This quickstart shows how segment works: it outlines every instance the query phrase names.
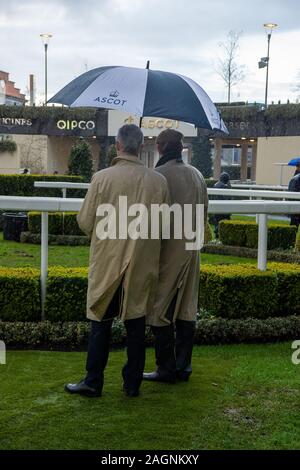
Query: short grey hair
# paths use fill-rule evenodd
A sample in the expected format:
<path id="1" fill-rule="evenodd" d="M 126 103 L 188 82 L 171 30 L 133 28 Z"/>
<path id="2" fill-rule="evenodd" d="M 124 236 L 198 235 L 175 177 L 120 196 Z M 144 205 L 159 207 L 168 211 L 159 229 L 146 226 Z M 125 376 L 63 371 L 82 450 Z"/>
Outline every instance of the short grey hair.
<path id="1" fill-rule="evenodd" d="M 118 132 L 116 140 L 122 145 L 124 152 L 133 155 L 138 156 L 139 152 L 144 140 L 143 134 L 140 128 L 134 124 L 126 124 L 121 127 Z"/>

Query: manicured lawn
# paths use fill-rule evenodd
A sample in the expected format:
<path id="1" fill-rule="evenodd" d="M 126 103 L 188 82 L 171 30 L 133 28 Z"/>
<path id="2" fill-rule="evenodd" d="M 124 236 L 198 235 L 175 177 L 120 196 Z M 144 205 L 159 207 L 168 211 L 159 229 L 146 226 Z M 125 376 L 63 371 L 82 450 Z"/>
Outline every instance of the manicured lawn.
<path id="1" fill-rule="evenodd" d="M 300 366 L 294 366 L 291 362 L 291 343 L 269 345 L 250 345 L 207 347 L 196 347 L 194 357 L 194 372 L 190 382 L 175 385 L 143 383 L 141 397 L 133 399 L 125 398 L 121 391 L 121 369 L 125 356 L 125 351 L 113 351 L 110 356 L 103 398 L 95 399 L 67 395 L 63 390 L 63 382 L 76 380 L 82 376 L 85 360 L 85 353 L 40 352 L 36 351 L 8 351 L 7 366 L 0 365 L 0 449 L 162 449 L 166 450 L 195 449 L 300 449 Z M 149 348 L 147 370 L 151 370 L 153 363 L 153 350 Z"/>
<path id="2" fill-rule="evenodd" d="M 24 244 L 11 241 L 3 241 L 3 232 L 0 232 L 0 266 L 17 267 L 40 267 L 40 245 Z M 89 247 L 83 246 L 67 247 L 69 246 L 49 246 L 49 265 L 59 265 L 69 267 L 88 266 L 89 252 Z M 217 264 L 224 263 L 255 263 L 256 259 L 241 258 L 228 256 L 204 254 L 201 257 L 203 263 Z"/>

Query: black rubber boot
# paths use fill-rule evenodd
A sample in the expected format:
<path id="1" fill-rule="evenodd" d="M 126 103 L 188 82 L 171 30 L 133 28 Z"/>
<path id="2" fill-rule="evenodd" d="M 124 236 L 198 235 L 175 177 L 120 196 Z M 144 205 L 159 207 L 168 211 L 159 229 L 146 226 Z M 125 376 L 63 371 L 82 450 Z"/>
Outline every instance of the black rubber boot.
<path id="1" fill-rule="evenodd" d="M 154 335 L 155 339 L 155 352 L 157 369 L 156 372 L 148 373 L 144 373 L 143 376 L 144 380 L 160 382 L 175 383 L 176 379 L 176 371 L 175 348 L 174 329 L 174 325 L 170 323 L 170 325 L 162 327 L 152 327 L 152 331 Z"/>
<path id="2" fill-rule="evenodd" d="M 196 322 L 194 321 L 176 320 L 176 368 L 177 372 L 176 375 L 178 380 L 188 381 L 192 371 L 191 363 L 196 324 Z"/>
<path id="3" fill-rule="evenodd" d="M 127 362 L 123 368 L 122 373 L 124 384 L 124 391 L 128 397 L 134 397 L 139 395 L 139 390 L 143 377 L 143 372 L 145 364 L 145 317 L 141 317 L 139 318 L 125 321 L 125 326 L 127 334 Z"/>
<path id="4" fill-rule="evenodd" d="M 87 386 L 96 390 L 101 393 L 102 391 L 104 380 L 104 371 L 107 364 L 109 353 L 110 339 L 113 320 L 104 320 L 100 322 L 94 321 L 91 322 L 91 328 L 89 340 L 88 351 L 86 366 L 87 374 L 84 382 Z"/>

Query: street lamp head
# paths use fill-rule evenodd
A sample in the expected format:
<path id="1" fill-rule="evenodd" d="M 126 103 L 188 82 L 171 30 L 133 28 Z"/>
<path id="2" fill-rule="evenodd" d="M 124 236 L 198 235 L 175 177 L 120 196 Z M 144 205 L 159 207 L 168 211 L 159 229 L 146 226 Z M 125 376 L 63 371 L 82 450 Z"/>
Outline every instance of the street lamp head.
<path id="1" fill-rule="evenodd" d="M 274 29 L 279 26 L 277 25 L 279 24 L 273 23 L 266 23 L 263 25 L 267 33 L 268 34 L 272 34 L 273 29 Z"/>
<path id="2" fill-rule="evenodd" d="M 40 36 L 44 44 L 44 45 L 48 45 L 49 42 L 53 35 L 50 33 L 43 33 L 41 34 L 40 35 Z"/>

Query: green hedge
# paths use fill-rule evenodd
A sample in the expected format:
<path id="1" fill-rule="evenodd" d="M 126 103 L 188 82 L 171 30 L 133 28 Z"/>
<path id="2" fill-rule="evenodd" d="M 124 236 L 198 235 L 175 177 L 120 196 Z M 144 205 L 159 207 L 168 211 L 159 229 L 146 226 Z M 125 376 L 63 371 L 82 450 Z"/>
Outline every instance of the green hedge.
<path id="1" fill-rule="evenodd" d="M 0 320 L 12 322 L 17 321 L 39 321 L 41 317 L 40 308 L 40 293 L 39 272 L 37 269 L 25 268 L 8 268 L 0 267 Z"/>
<path id="2" fill-rule="evenodd" d="M 204 345 L 209 345 L 243 343 L 261 343 L 293 340 L 300 337 L 300 317 L 290 316 L 285 318 L 270 318 L 263 320 L 251 318 L 239 320 L 232 320 L 220 318 L 200 318 L 197 322 L 195 344 Z M 86 350 L 90 327 L 89 322 L 61 322 L 55 323 L 47 321 L 37 323 L 23 322 L 8 323 L 0 321 L 0 337 L 10 349 L 14 348 L 68 350 Z M 124 346 L 126 339 L 124 327 L 120 321 L 115 321 L 112 330 L 112 346 L 117 347 Z M 146 339 L 146 344 L 150 346 L 153 342 L 151 331 L 147 328 Z"/>
<path id="3" fill-rule="evenodd" d="M 235 246 L 229 246 L 220 244 L 212 243 L 208 243 L 203 246 L 200 253 L 205 253 L 212 254 L 233 256 L 249 258 L 257 258 L 257 249 Z M 269 250 L 267 253 L 267 259 L 271 261 L 275 261 L 281 263 L 285 263 L 300 264 L 300 255 L 298 252 L 288 251 L 290 252 L 274 250 Z"/>
<path id="4" fill-rule="evenodd" d="M 277 278 L 275 273 L 271 271 L 261 272 L 251 265 L 215 265 L 217 266 L 204 265 L 201 270 L 200 275 L 200 306 L 208 310 L 214 315 L 227 318 L 245 318 L 249 317 L 264 318 L 270 317 L 276 313 L 278 305 L 277 282 Z"/>
<path id="5" fill-rule="evenodd" d="M 49 270 L 46 301 L 45 308 L 45 316 L 47 320 L 56 321 L 84 321 L 86 314 L 87 275 L 88 271 L 88 268 L 69 268 L 69 269 L 57 267 Z"/>
<path id="6" fill-rule="evenodd" d="M 249 222 L 234 220 L 222 220 L 219 225 L 219 232 L 220 240 L 224 245 L 245 247 L 250 248 L 257 248 L 258 244 L 258 224 L 250 221 Z M 297 230 L 295 226 L 275 224 L 269 224 L 268 229 L 268 250 L 280 249 L 284 250 L 289 249 L 294 246 L 296 238 Z"/>
<path id="7" fill-rule="evenodd" d="M 39 197 L 61 197 L 62 193 L 61 189 L 41 188 L 34 188 L 34 181 L 63 182 L 78 182 L 80 183 L 85 182 L 81 176 L 61 175 L 38 175 L 0 174 L 0 195 L 6 195 L 30 197 L 36 196 Z M 72 189 L 67 192 L 68 197 L 84 197 L 86 193 L 86 190 L 77 190 Z"/>
<path id="8" fill-rule="evenodd" d="M 200 306 L 216 316 L 226 318 L 245 318 L 249 317 L 262 318 L 266 318 L 276 316 L 300 315 L 300 299 L 298 300 L 297 293 L 300 289 L 300 266 L 295 264 L 277 263 L 269 263 L 268 270 L 265 272 L 258 271 L 254 265 L 203 265 L 200 274 L 200 287 L 199 300 Z"/>
<path id="9" fill-rule="evenodd" d="M 69 235 L 51 235 L 51 233 L 48 237 L 48 244 L 51 245 L 74 246 L 90 246 L 90 240 L 87 236 Z M 36 234 L 29 232 L 21 232 L 20 241 L 22 243 L 41 244 L 41 234 Z"/>
<path id="10" fill-rule="evenodd" d="M 77 213 L 73 212 L 63 213 L 59 212 L 57 213 L 49 213 L 48 230 L 50 235 L 63 235 L 84 236 L 83 232 L 81 231 L 79 227 L 76 219 Z M 28 226 L 30 233 L 37 234 L 41 233 L 41 212 L 28 212 Z"/>
<path id="11" fill-rule="evenodd" d="M 208 311 L 210 315 L 231 319 L 246 318 L 252 317 L 260 319 L 271 317 L 280 317 L 292 315 L 300 315 L 300 266 L 283 263 L 269 263 L 269 271 L 261 272 L 252 265 L 203 265 L 200 274 L 199 304 L 202 309 Z M 45 318 L 53 322 L 72 321 L 85 321 L 86 309 L 87 276 L 88 268 L 73 268 L 51 267 L 49 271 L 45 309 Z M 31 268 L 0 268 L 0 321 L 40 321 L 41 313 L 39 293 L 39 271 Z"/>

